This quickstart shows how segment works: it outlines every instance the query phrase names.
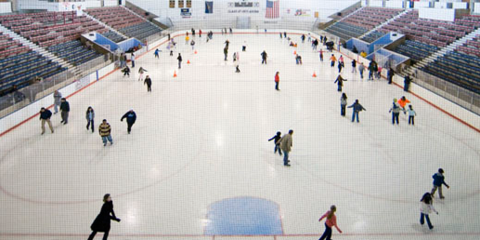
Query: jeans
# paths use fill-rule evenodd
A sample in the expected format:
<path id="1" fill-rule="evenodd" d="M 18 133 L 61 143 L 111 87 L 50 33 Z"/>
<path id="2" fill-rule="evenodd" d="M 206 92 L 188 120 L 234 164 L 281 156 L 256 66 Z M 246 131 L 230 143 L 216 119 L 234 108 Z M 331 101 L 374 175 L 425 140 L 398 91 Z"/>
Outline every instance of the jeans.
<path id="1" fill-rule="evenodd" d="M 325 240 L 323 239 L 329 240 L 331 239 L 332 233 L 332 228 L 327 226 L 327 224 L 325 224 L 325 230 L 323 234 L 320 238 L 319 240 Z"/>
<path id="2" fill-rule="evenodd" d="M 341 103 L 341 116 L 345 116 L 346 114 L 346 105 L 342 105 Z"/>
<path id="3" fill-rule="evenodd" d="M 276 82 L 275 89 L 278 90 L 280 89 L 278 88 L 279 86 L 279 82 Z"/>
<path id="4" fill-rule="evenodd" d="M 404 91 L 407 92 L 408 92 L 409 88 L 409 84 L 404 84 Z"/>
<path id="5" fill-rule="evenodd" d="M 107 140 L 112 144 L 113 144 L 113 140 L 111 136 L 112 135 L 107 135 L 109 136 L 102 136 L 102 140 L 105 146 L 107 142 Z"/>
<path id="6" fill-rule="evenodd" d="M 274 153 L 278 152 L 276 151 L 278 150 L 280 157 L 282 154 L 282 152 L 279 145 L 276 144 L 274 149 Z"/>
<path id="7" fill-rule="evenodd" d="M 133 69 L 135 66 L 135 61 L 133 60 L 131 61 L 132 67 Z"/>
<path id="8" fill-rule="evenodd" d="M 414 116 L 409 116 L 408 122 L 409 126 L 410 124 L 414 125 Z"/>
<path id="9" fill-rule="evenodd" d="M 352 118 L 352 122 L 354 122 L 356 116 L 356 121 L 359 122 L 359 112 L 353 111 Z"/>
<path id="10" fill-rule="evenodd" d="M 368 80 L 373 80 L 373 71 L 369 71 L 369 75 Z"/>
<path id="11" fill-rule="evenodd" d="M 58 103 L 54 103 L 54 114 L 58 113 L 58 108 L 60 104 L 61 103 L 56 104 Z"/>
<path id="12" fill-rule="evenodd" d="M 284 162 L 284 165 L 287 165 L 289 161 L 288 159 L 289 157 L 289 152 L 287 151 L 282 152 L 284 153 L 284 160 L 283 158 Z"/>
<path id="13" fill-rule="evenodd" d="M 93 231 L 89 237 L 88 240 L 93 240 L 97 232 L 95 231 Z M 108 239 L 109 231 L 105 231 L 107 232 L 104 232 L 104 235 L 102 239 L 105 240 L 107 240 Z"/>
<path id="14" fill-rule="evenodd" d="M 395 121 L 398 126 L 399 122 L 399 113 L 396 113 L 392 112 L 392 124 L 395 124 Z"/>
<path id="15" fill-rule="evenodd" d="M 433 227 L 432 225 L 428 214 L 421 213 L 420 222 L 423 226 L 424 222 L 424 218 L 426 218 L 427 224 L 430 229 L 434 228 Z"/>
<path id="16" fill-rule="evenodd" d="M 360 70 L 360 75 L 362 80 L 363 79 L 363 75 L 364 71 L 362 70 Z"/>
<path id="17" fill-rule="evenodd" d="M 179 60 L 178 64 L 178 68 L 181 69 L 181 62 Z"/>
<path id="18" fill-rule="evenodd" d="M 340 92 L 342 91 L 342 85 L 340 84 L 338 84 L 338 87 L 337 91 Z"/>
<path id="19" fill-rule="evenodd" d="M 334 67 L 335 65 L 335 61 L 331 61 L 331 67 Z"/>
<path id="20" fill-rule="evenodd" d="M 93 133 L 94 131 L 94 121 L 92 118 L 90 121 L 89 119 L 86 127 L 88 131 L 89 128 L 91 124 L 91 129 Z"/>

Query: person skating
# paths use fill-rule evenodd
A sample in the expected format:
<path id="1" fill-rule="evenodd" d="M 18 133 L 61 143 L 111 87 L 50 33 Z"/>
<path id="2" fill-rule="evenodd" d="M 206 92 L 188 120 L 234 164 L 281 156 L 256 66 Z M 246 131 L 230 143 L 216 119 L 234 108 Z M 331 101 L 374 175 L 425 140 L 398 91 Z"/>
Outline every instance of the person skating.
<path id="1" fill-rule="evenodd" d="M 60 108 L 62 121 L 60 122 L 64 124 L 64 125 L 68 123 L 69 112 L 70 110 L 69 102 L 66 101 L 66 98 L 62 98 Z"/>
<path id="2" fill-rule="evenodd" d="M 230 43 L 228 39 L 224 42 L 226 48 L 227 48 L 228 50 L 229 46 Z"/>
<path id="3" fill-rule="evenodd" d="M 364 74 L 365 67 L 363 63 L 359 63 L 361 64 L 358 66 L 358 68 L 359 71 L 362 81 L 364 77 L 363 73 Z"/>
<path id="4" fill-rule="evenodd" d="M 326 218 L 325 225 L 325 230 L 323 234 L 319 239 L 320 240 L 331 240 L 332 232 L 332 227 L 335 227 L 339 233 L 343 233 L 342 232 L 337 225 L 335 213 L 336 211 L 336 207 L 337 206 L 333 205 L 329 208 L 331 209 L 325 213 L 319 220 L 320 223 L 324 218 Z"/>
<path id="5" fill-rule="evenodd" d="M 155 58 L 159 58 L 159 51 L 161 50 L 157 49 L 156 49 L 154 53 Z"/>
<path id="6" fill-rule="evenodd" d="M 148 76 L 150 75 L 147 75 L 144 82 L 144 85 L 147 85 L 147 92 L 151 92 L 151 88 L 152 82 L 150 77 Z"/>
<path id="7" fill-rule="evenodd" d="M 182 57 L 180 53 L 179 53 L 177 58 L 178 62 L 178 68 L 181 69 Z"/>
<path id="8" fill-rule="evenodd" d="M 409 87 L 412 80 L 409 75 L 406 75 L 404 78 L 404 91 L 407 92 L 409 91 Z"/>
<path id="9" fill-rule="evenodd" d="M 244 41 L 244 44 L 242 46 L 242 51 L 245 52 L 247 47 L 246 41 Z"/>
<path id="10" fill-rule="evenodd" d="M 200 39 L 202 35 L 202 30 L 200 28 L 198 32 L 199 34 Z"/>
<path id="11" fill-rule="evenodd" d="M 395 74 L 394 70 L 391 68 L 390 67 L 387 73 L 388 84 L 392 84 L 393 80 L 393 77 Z"/>
<path id="12" fill-rule="evenodd" d="M 148 71 L 142 67 L 140 67 L 138 71 L 139 75 L 138 81 L 142 81 L 144 80 L 143 78 L 143 74 Z"/>
<path id="13" fill-rule="evenodd" d="M 192 48 L 192 51 L 195 50 L 195 44 L 196 44 L 194 40 L 192 38 L 192 42 L 191 40 L 190 44 Z"/>
<path id="14" fill-rule="evenodd" d="M 280 79 L 279 76 L 279 72 L 277 71 L 275 75 L 275 89 L 278 91 L 280 91 L 279 87 L 279 83 Z"/>
<path id="15" fill-rule="evenodd" d="M 397 98 L 393 99 L 393 105 L 391 109 L 390 108 L 389 113 L 392 113 L 392 124 L 394 125 L 396 121 L 397 126 L 398 124 L 399 126 L 399 115 L 401 111 L 401 107 L 400 106 L 397 102 Z"/>
<path id="16" fill-rule="evenodd" d="M 324 50 L 320 49 L 319 54 L 320 61 L 323 62 L 323 51 Z"/>
<path id="17" fill-rule="evenodd" d="M 414 117 L 416 116 L 416 112 L 413 109 L 412 105 L 409 105 L 409 109 L 407 111 L 409 114 L 408 122 L 409 126 L 411 124 L 413 127 L 414 123 Z"/>
<path id="18" fill-rule="evenodd" d="M 444 196 L 442 190 L 442 185 L 444 185 L 448 188 L 446 189 L 450 188 L 448 184 L 445 182 L 444 171 L 441 167 L 436 174 L 435 172 L 435 174 L 431 177 L 434 179 L 433 183 L 433 187 L 431 191 L 431 196 L 434 197 L 434 195 L 438 188 L 440 200 L 441 199 L 444 199 Z"/>
<path id="19" fill-rule="evenodd" d="M 287 32 L 284 32 L 284 38 L 287 38 Z"/>
<path id="20" fill-rule="evenodd" d="M 353 59 L 351 63 L 352 65 L 352 73 L 356 73 L 357 72 L 356 65 L 357 63 L 355 59 Z"/>
<path id="21" fill-rule="evenodd" d="M 239 68 L 239 65 L 236 65 L 236 71 L 234 72 L 239 73 L 241 72 Z"/>
<path id="22" fill-rule="evenodd" d="M 340 100 L 341 106 L 341 116 L 345 116 L 346 114 L 347 99 L 347 95 L 344 93 L 343 93 Z"/>
<path id="23" fill-rule="evenodd" d="M 225 47 L 223 51 L 224 51 L 224 61 L 227 61 L 228 55 L 228 47 Z"/>
<path id="24" fill-rule="evenodd" d="M 338 67 L 338 72 L 341 73 L 341 72 L 344 67 L 344 65 L 343 56 L 340 56 L 337 67 Z"/>
<path id="25" fill-rule="evenodd" d="M 100 212 L 92 224 L 91 227 L 92 232 L 88 239 L 89 240 L 93 240 L 97 232 L 104 232 L 103 240 L 107 240 L 108 238 L 109 232 L 111 227 L 110 222 L 112 220 L 119 222 L 122 220 L 118 218 L 115 215 L 113 208 L 113 203 L 110 194 L 105 194 L 103 198 L 104 203 L 102 207 Z"/>
<path id="26" fill-rule="evenodd" d="M 99 127 L 99 135 L 101 136 L 104 146 L 108 145 L 107 144 L 107 139 L 113 146 L 113 141 L 111 135 L 111 127 L 109 123 L 108 123 L 106 119 L 103 119 L 103 120 Z"/>
<path id="27" fill-rule="evenodd" d="M 137 117 L 135 112 L 134 112 L 133 109 L 130 110 L 122 116 L 121 120 L 123 123 L 123 119 L 127 118 L 127 129 L 129 135 L 131 133 L 131 129 L 135 122 Z"/>
<path id="28" fill-rule="evenodd" d="M 301 37 L 302 44 L 303 43 L 305 42 L 305 38 L 306 38 L 304 34 L 302 34 Z"/>
<path id="29" fill-rule="evenodd" d="M 369 75 L 368 80 L 374 80 L 374 74 L 378 71 L 378 67 L 375 61 L 373 59 L 369 64 L 368 68 L 369 72 Z"/>
<path id="30" fill-rule="evenodd" d="M 262 59 L 262 64 L 267 64 L 267 58 L 268 56 L 265 50 L 261 53 Z"/>
<path id="31" fill-rule="evenodd" d="M 230 34 L 233 34 L 233 32 L 232 28 L 229 28 Z"/>
<path id="32" fill-rule="evenodd" d="M 280 143 L 280 148 L 283 152 L 284 156 L 283 162 L 284 160 L 284 166 L 288 166 L 288 167 L 292 166 L 288 163 L 290 162 L 289 157 L 289 153 L 291 152 L 291 148 L 293 145 L 293 140 L 292 136 L 294 132 L 293 130 L 289 130 L 288 134 L 286 134 L 281 138 Z"/>
<path id="33" fill-rule="evenodd" d="M 338 92 L 341 92 L 342 90 L 344 80 L 345 81 L 347 81 L 347 79 L 344 79 L 341 75 L 340 73 L 337 78 L 334 83 L 334 84 L 337 83 L 338 89 L 337 88 Z"/>
<path id="34" fill-rule="evenodd" d="M 331 67 L 334 67 L 335 66 L 335 62 L 338 60 L 336 58 L 333 53 L 330 58 L 331 63 Z"/>
<path id="35" fill-rule="evenodd" d="M 61 103 L 62 95 L 58 90 L 55 90 L 54 95 L 53 93 L 54 101 L 54 114 L 58 113 L 58 107 L 59 107 Z"/>
<path id="36" fill-rule="evenodd" d="M 188 45 L 189 43 L 190 38 L 188 34 L 188 31 L 185 37 L 185 45 Z"/>
<path id="37" fill-rule="evenodd" d="M 124 73 L 123 77 L 127 76 L 130 77 L 129 73 L 130 75 L 130 68 L 127 66 L 126 65 L 124 69 L 122 69 L 123 74 Z"/>
<path id="38" fill-rule="evenodd" d="M 409 103 L 411 102 L 407 99 L 406 98 L 405 96 L 402 96 L 400 100 L 398 100 L 398 103 L 400 107 L 401 107 L 404 112 L 405 113 L 406 113 L 405 106 Z"/>
<path id="39" fill-rule="evenodd" d="M 191 30 L 192 37 L 195 36 L 195 29 L 193 27 Z"/>
<path id="40" fill-rule="evenodd" d="M 234 52 L 233 57 L 233 62 L 236 62 L 237 60 L 237 54 L 238 53 Z"/>
<path id="41" fill-rule="evenodd" d="M 359 121 L 359 112 L 363 111 L 364 109 L 366 112 L 366 109 L 359 103 L 358 98 L 352 105 L 347 108 L 353 108 L 352 119 L 352 121 L 353 123 L 356 117 L 357 124 Z"/>
<path id="42" fill-rule="evenodd" d="M 277 132 L 276 135 L 269 139 L 268 141 L 270 141 L 274 140 L 275 148 L 274 147 L 274 152 L 275 154 L 278 150 L 279 155 L 282 156 L 282 152 L 280 148 L 281 132 Z"/>
<path id="43" fill-rule="evenodd" d="M 283 36 L 281 32 L 279 34 L 281 39 L 283 39 Z"/>
<path id="44" fill-rule="evenodd" d="M 95 113 L 92 107 L 90 105 L 87 109 L 86 113 L 86 117 L 87 123 L 86 128 L 88 131 L 91 125 L 91 130 L 93 134 L 94 130 L 94 123 Z"/>
<path id="45" fill-rule="evenodd" d="M 296 64 L 298 65 L 302 65 L 302 57 L 300 55 L 296 54 L 295 60 L 296 58 Z"/>
<path id="46" fill-rule="evenodd" d="M 52 115 L 52 112 L 49 110 L 43 107 L 42 107 L 39 114 L 40 114 L 39 120 L 41 120 L 41 127 L 42 131 L 41 134 L 43 135 L 45 132 L 45 123 L 47 123 L 51 131 L 51 133 L 55 133 L 54 132 L 50 119 Z"/>
<path id="47" fill-rule="evenodd" d="M 433 229 L 434 227 L 431 223 L 429 216 L 430 213 L 435 212 L 438 216 L 438 212 L 433 206 L 433 201 L 432 196 L 431 194 L 427 192 L 422 196 L 420 208 L 421 215 L 420 218 L 420 224 L 423 225 L 424 225 L 424 219 L 426 219 L 429 229 Z"/>

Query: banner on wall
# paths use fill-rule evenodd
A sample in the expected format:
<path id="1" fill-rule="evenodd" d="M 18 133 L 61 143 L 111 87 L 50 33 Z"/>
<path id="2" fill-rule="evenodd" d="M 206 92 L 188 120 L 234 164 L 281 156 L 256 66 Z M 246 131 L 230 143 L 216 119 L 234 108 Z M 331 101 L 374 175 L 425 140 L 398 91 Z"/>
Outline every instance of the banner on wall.
<path id="1" fill-rule="evenodd" d="M 298 17 L 311 17 L 311 10 L 309 9 L 286 9 L 285 11 L 287 15 L 291 15 Z M 318 12 L 315 13 L 318 14 Z"/>
<path id="2" fill-rule="evenodd" d="M 77 16 L 81 16 L 83 14 L 83 10 L 85 10 L 85 6 L 81 4 L 74 2 L 64 2 L 60 4 L 59 5 L 59 10 L 57 11 L 75 11 L 77 15 Z"/>
<path id="3" fill-rule="evenodd" d="M 213 14 L 213 2 L 205 2 L 205 13 L 208 14 Z"/>
<path id="4" fill-rule="evenodd" d="M 256 14 L 260 13 L 260 4 L 259 2 L 249 1 L 244 0 L 241 2 L 228 2 L 227 7 L 227 13 L 242 14 Z"/>
<path id="5" fill-rule="evenodd" d="M 181 11 L 180 15 L 181 15 L 182 18 L 191 18 L 191 14 L 192 15 L 189 8 L 184 8 L 180 9 Z"/>

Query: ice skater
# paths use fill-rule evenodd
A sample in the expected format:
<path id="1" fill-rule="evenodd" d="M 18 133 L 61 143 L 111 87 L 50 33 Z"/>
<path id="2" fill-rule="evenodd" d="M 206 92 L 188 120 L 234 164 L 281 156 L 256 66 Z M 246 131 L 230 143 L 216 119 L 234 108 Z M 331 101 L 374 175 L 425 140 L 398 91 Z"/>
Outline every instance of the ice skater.
<path id="1" fill-rule="evenodd" d="M 320 61 L 323 62 L 323 51 L 324 50 L 320 49 L 319 54 Z"/>
<path id="2" fill-rule="evenodd" d="M 442 185 L 444 185 L 448 188 L 446 189 L 450 188 L 448 184 L 445 182 L 444 171 L 441 167 L 436 174 L 435 172 L 435 174 L 431 177 L 434 179 L 433 183 L 433 187 L 431 191 L 431 194 L 432 198 L 433 198 L 436 191 L 438 188 L 440 200 L 445 198 L 442 191 Z"/>
<path id="3" fill-rule="evenodd" d="M 104 146 L 108 145 L 107 144 L 107 140 L 109 141 L 112 146 L 113 144 L 113 140 L 111 136 L 111 127 L 109 123 L 108 123 L 106 119 L 103 119 L 102 122 L 99 127 L 99 135 L 101 136 Z"/>
<path id="4" fill-rule="evenodd" d="M 137 119 L 136 113 L 132 110 L 134 109 L 130 109 L 129 111 L 122 116 L 121 120 L 123 123 L 123 119 L 127 118 L 127 131 L 129 135 L 131 133 L 131 129 L 135 122 L 136 122 L 136 117 Z"/>
<path id="5" fill-rule="evenodd" d="M 126 65 L 124 69 L 122 69 L 123 74 L 124 73 L 123 77 L 127 76 L 130 77 L 130 68 L 127 66 Z"/>
<path id="6" fill-rule="evenodd" d="M 360 75 L 360 76 L 363 81 L 364 75 L 363 76 L 365 68 L 365 67 L 363 63 L 360 63 L 358 67 L 358 68 Z"/>
<path id="7" fill-rule="evenodd" d="M 342 55 L 341 55 L 338 61 L 338 66 L 337 64 L 338 70 L 338 72 L 341 73 L 341 72 L 344 67 L 344 60 Z"/>
<path id="8" fill-rule="evenodd" d="M 240 65 L 236 65 L 236 70 L 235 71 L 236 73 L 240 73 L 241 72 L 239 66 Z"/>
<path id="9" fill-rule="evenodd" d="M 341 106 L 341 116 L 345 116 L 346 114 L 347 99 L 347 95 L 344 93 L 343 93 L 340 100 Z"/>
<path id="10" fill-rule="evenodd" d="M 228 47 L 225 47 L 224 50 L 224 61 L 227 61 L 228 55 Z"/>
<path id="11" fill-rule="evenodd" d="M 182 58 L 181 54 L 179 53 L 177 58 L 178 62 L 178 68 L 181 69 L 181 64 L 183 59 Z"/>
<path id="12" fill-rule="evenodd" d="M 191 40 L 190 44 L 192 48 L 192 51 L 196 50 L 195 49 L 195 44 L 196 44 L 194 40 L 192 38 L 192 42 Z"/>
<path id="13" fill-rule="evenodd" d="M 86 118 L 87 122 L 86 129 L 89 130 L 90 125 L 91 127 L 92 134 L 94 131 L 94 123 L 95 113 L 92 107 L 90 105 L 87 109 L 86 114 Z"/>
<path id="14" fill-rule="evenodd" d="M 343 233 L 342 232 L 337 225 L 336 220 L 335 211 L 336 213 L 336 207 L 337 206 L 333 205 L 329 208 L 331 209 L 325 213 L 319 220 L 320 223 L 324 218 L 326 218 L 325 225 L 325 230 L 323 234 L 319 239 L 320 240 L 325 240 L 323 239 L 330 240 L 331 240 L 332 232 L 332 227 L 335 227 L 339 233 Z"/>
<path id="15" fill-rule="evenodd" d="M 143 78 L 143 74 L 148 71 L 142 67 L 140 67 L 138 72 L 139 74 L 139 76 L 138 81 L 142 81 L 144 80 Z"/>
<path id="16" fill-rule="evenodd" d="M 45 123 L 47 123 L 52 134 L 54 133 L 54 132 L 50 119 L 52 115 L 52 112 L 49 110 L 43 107 L 42 107 L 39 114 L 40 114 L 39 120 L 40 118 L 41 122 L 41 127 L 42 131 L 41 134 L 42 136 L 45 132 Z"/>
<path id="17" fill-rule="evenodd" d="M 394 100 L 393 98 L 393 105 L 391 109 L 390 108 L 389 113 L 392 113 L 392 124 L 394 125 L 396 121 L 397 126 L 398 124 L 399 126 L 399 115 L 401 111 L 401 107 L 398 105 L 396 97 Z"/>
<path id="18" fill-rule="evenodd" d="M 330 58 L 331 63 L 331 67 L 334 67 L 335 66 L 335 62 L 338 60 L 336 58 L 333 53 Z"/>
<path id="19" fill-rule="evenodd" d="M 245 52 L 247 47 L 247 44 L 245 40 L 244 43 L 242 46 L 242 51 Z"/>
<path id="20" fill-rule="evenodd" d="M 237 54 L 238 53 L 234 52 L 233 57 L 233 62 L 236 62 L 237 60 Z"/>
<path id="21" fill-rule="evenodd" d="M 429 216 L 430 213 L 435 212 L 438 216 L 438 212 L 433 206 L 433 201 L 432 196 L 431 194 L 427 192 L 422 196 L 420 208 L 421 215 L 420 218 L 420 224 L 423 225 L 424 225 L 424 219 L 426 219 L 429 229 L 433 229 L 434 227 L 431 223 Z"/>
<path id="22" fill-rule="evenodd" d="M 144 85 L 147 85 L 147 92 L 151 92 L 151 88 L 152 84 L 151 77 L 150 79 L 149 75 L 147 75 L 144 81 Z"/>
<path id="23" fill-rule="evenodd" d="M 352 65 L 352 73 L 356 73 L 357 72 L 356 65 L 357 63 L 355 59 L 353 59 L 351 63 Z"/>
<path id="24" fill-rule="evenodd" d="M 416 113 L 413 109 L 412 105 L 409 105 L 409 109 L 407 111 L 409 115 L 408 122 L 409 126 L 411 124 L 413 127 L 414 125 L 414 118 L 417 114 Z"/>
<path id="25" fill-rule="evenodd" d="M 302 65 L 302 57 L 300 55 L 296 54 L 295 60 L 296 58 L 296 64 L 298 65 Z"/>
<path id="26" fill-rule="evenodd" d="M 104 232 L 103 240 L 107 240 L 108 238 L 109 233 L 110 229 L 110 221 L 113 220 L 119 222 L 121 221 L 121 219 L 117 218 L 113 210 L 113 203 L 110 194 L 105 194 L 103 200 L 104 203 L 101 209 L 101 211 L 96 218 L 92 224 L 91 227 L 92 232 L 88 239 L 89 240 L 93 240 L 97 232 Z"/>
<path id="27" fill-rule="evenodd" d="M 282 152 L 280 148 L 280 142 L 281 136 L 281 132 L 277 132 L 276 135 L 269 139 L 268 141 L 270 141 L 274 140 L 275 148 L 274 147 L 274 152 L 275 154 L 278 150 L 279 155 L 282 156 Z"/>
<path id="28" fill-rule="evenodd" d="M 359 112 L 366 110 L 359 102 L 357 98 L 354 103 L 350 106 L 347 108 L 353 108 L 352 119 L 352 123 L 353 121 L 354 123 L 355 117 L 358 124 L 359 122 Z"/>
<path id="29" fill-rule="evenodd" d="M 284 157 L 283 162 L 284 160 L 284 166 L 290 167 L 291 165 L 289 164 L 290 160 L 289 159 L 289 155 L 291 151 L 291 147 L 293 146 L 293 140 L 292 136 L 294 132 L 293 130 L 289 130 L 288 134 L 285 134 L 280 140 L 280 149 L 283 150 Z"/>
<path id="30" fill-rule="evenodd" d="M 158 49 L 157 48 L 154 52 L 154 56 L 155 58 L 159 58 L 159 54 L 160 50 Z"/>
<path id="31" fill-rule="evenodd" d="M 275 82 L 275 89 L 278 91 L 280 91 L 279 87 L 279 83 L 280 79 L 279 76 L 279 72 L 277 71 L 275 75 L 275 80 L 274 78 Z"/>
<path id="32" fill-rule="evenodd" d="M 262 59 L 262 64 L 267 64 L 267 58 L 268 56 L 265 50 L 261 53 Z"/>
<path id="33" fill-rule="evenodd" d="M 406 113 L 405 106 L 409 103 L 411 102 L 407 99 L 405 98 L 407 97 L 403 96 L 398 101 L 399 106 L 401 107 L 404 112 L 405 113 Z"/>
<path id="34" fill-rule="evenodd" d="M 337 90 L 339 92 L 343 91 L 342 90 L 344 80 L 345 81 L 347 81 L 347 79 L 344 79 L 341 75 L 340 73 L 334 83 L 335 84 L 336 82 L 338 87 Z"/>
<path id="35" fill-rule="evenodd" d="M 66 101 L 66 98 L 62 98 L 60 107 L 61 115 L 61 120 L 62 118 L 61 124 L 62 122 L 65 126 L 68 122 L 68 120 L 70 109 L 69 103 L 70 102 Z"/>

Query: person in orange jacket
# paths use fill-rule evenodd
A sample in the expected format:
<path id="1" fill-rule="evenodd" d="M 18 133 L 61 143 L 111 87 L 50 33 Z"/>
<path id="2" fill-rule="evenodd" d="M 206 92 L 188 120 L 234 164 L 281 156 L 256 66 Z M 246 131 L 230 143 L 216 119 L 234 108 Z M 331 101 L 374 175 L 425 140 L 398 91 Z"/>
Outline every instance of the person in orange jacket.
<path id="1" fill-rule="evenodd" d="M 411 102 L 407 99 L 406 98 L 405 96 L 402 96 L 400 100 L 398 100 L 398 103 L 403 110 L 405 114 L 405 111 L 406 113 L 405 106 L 409 103 Z"/>
<path id="2" fill-rule="evenodd" d="M 336 60 L 337 60 L 335 56 L 334 55 L 333 53 L 330 58 L 331 62 L 331 67 L 334 67 L 335 65 Z"/>

